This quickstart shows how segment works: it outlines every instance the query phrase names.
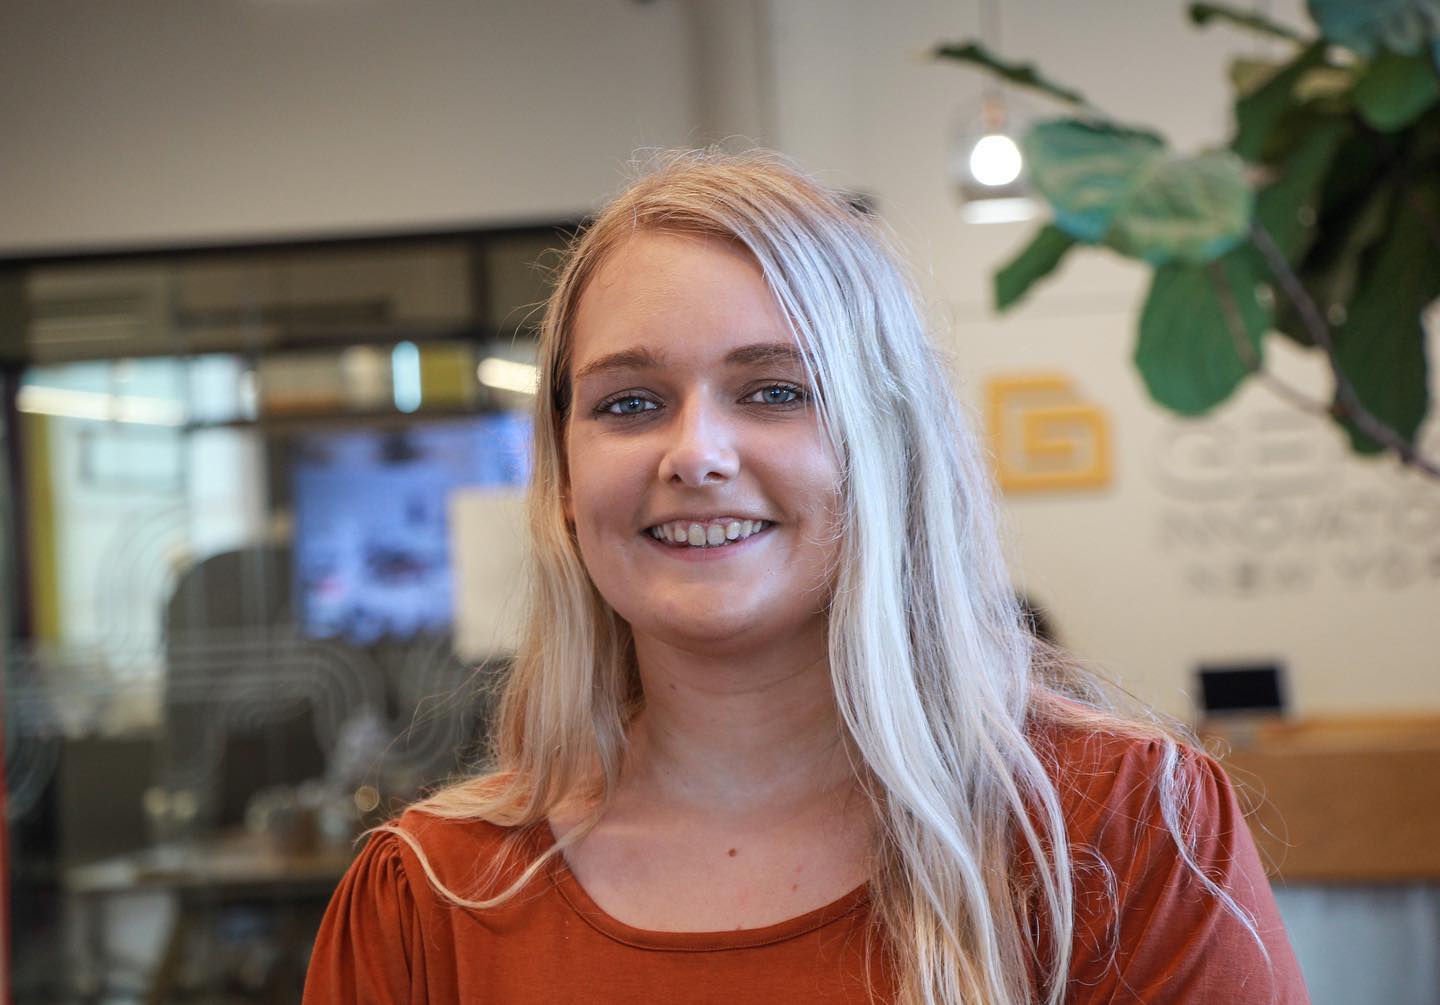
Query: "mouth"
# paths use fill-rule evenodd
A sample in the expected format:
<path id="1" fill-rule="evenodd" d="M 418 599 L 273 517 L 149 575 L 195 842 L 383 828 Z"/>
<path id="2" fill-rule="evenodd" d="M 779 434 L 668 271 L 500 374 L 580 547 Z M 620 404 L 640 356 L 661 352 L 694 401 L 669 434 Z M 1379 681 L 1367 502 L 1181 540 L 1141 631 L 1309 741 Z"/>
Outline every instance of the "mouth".
<path id="1" fill-rule="evenodd" d="M 748 539 L 775 525 L 773 521 L 725 518 L 702 521 L 672 521 L 649 527 L 644 533 L 660 543 L 674 548 L 707 549 L 721 549 Z"/>

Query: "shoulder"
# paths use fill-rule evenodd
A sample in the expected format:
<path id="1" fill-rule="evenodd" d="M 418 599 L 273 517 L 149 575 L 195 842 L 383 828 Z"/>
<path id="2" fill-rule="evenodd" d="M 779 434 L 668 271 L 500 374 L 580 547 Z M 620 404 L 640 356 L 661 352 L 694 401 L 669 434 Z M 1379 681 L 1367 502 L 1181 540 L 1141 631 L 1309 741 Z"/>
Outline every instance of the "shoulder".
<path id="1" fill-rule="evenodd" d="M 465 899 L 480 899 L 494 894 L 486 888 L 498 881 L 509 882 L 543 849 L 542 824 L 530 827 L 507 827 L 473 817 L 444 816 L 413 807 L 384 824 L 371 835 L 366 850 L 367 855 L 373 846 L 376 857 L 395 862 L 417 902 L 427 904 L 437 901 L 436 884 Z"/>
<path id="2" fill-rule="evenodd" d="M 366 914 L 376 913 L 404 919 L 405 924 L 422 924 L 438 908 L 448 909 L 459 900 L 485 899 L 514 879 L 542 848 L 543 843 L 532 828 L 505 827 L 474 817 L 449 817 L 427 812 L 422 808 L 411 808 L 372 829 L 341 882 L 336 895 L 367 906 Z"/>
<path id="3" fill-rule="evenodd" d="M 473 816 L 447 816 L 428 811 L 422 807 L 411 807 L 383 825 L 384 831 L 377 832 L 376 837 L 388 836 L 408 845 L 418 842 L 425 846 L 427 855 L 442 860 L 458 857 L 481 855 L 496 851 L 509 841 L 526 832 L 523 828 L 505 827 Z"/>
<path id="4" fill-rule="evenodd" d="M 475 883 L 484 874 L 495 880 L 502 867 L 540 853 L 549 842 L 543 839 L 549 833 L 544 821 L 526 826 L 509 826 L 492 821 L 493 814 L 509 809 L 507 795 L 514 777 L 504 773 L 489 773 L 458 781 L 433 792 L 371 831 L 370 841 L 379 856 L 393 857 L 403 870 L 420 900 L 437 887 L 456 895 L 442 899 L 481 899 Z"/>
<path id="5" fill-rule="evenodd" d="M 1122 729 L 1046 726 L 1031 741 L 1052 774 L 1065 819 L 1072 857 L 1075 923 L 1072 945 L 1072 988 L 1083 989 L 1080 1001 L 1304 1001 L 1304 988 L 1239 801 L 1223 767 L 1201 748 L 1164 736 L 1131 735 Z"/>
<path id="6" fill-rule="evenodd" d="M 1120 719 L 1111 724 L 1102 720 L 1095 725 L 1046 723 L 1030 728 L 1031 743 L 1053 782 L 1070 829 L 1081 834 L 1091 833 L 1121 818 L 1134 822 L 1144 820 L 1164 824 L 1157 814 L 1182 806 L 1194 824 L 1196 815 L 1208 819 L 1228 812 L 1235 801 L 1234 789 L 1222 766 L 1203 749 L 1146 726 L 1131 727 Z"/>
<path id="7" fill-rule="evenodd" d="M 499 862 L 504 849 L 526 833 L 473 819 L 448 819 L 411 809 L 374 830 L 335 890 L 315 940 L 306 982 L 305 1005 L 335 1002 L 394 1003 L 429 1000 L 435 988 L 452 986 L 457 962 L 440 947 L 454 944 L 456 917 L 453 902 L 441 895 L 438 884 L 462 897 L 474 898 L 480 891 L 490 863 Z"/>
<path id="8" fill-rule="evenodd" d="M 1087 858 L 1120 885 L 1119 894 L 1139 894 L 1143 887 L 1166 883 L 1188 886 L 1196 871 L 1232 873 L 1238 856 L 1255 861 L 1256 871 L 1264 879 L 1236 792 L 1223 767 L 1203 749 L 1163 734 L 1129 733 L 1120 730 L 1064 726 L 1048 728 L 1035 746 L 1053 779 L 1078 869 L 1083 870 Z"/>

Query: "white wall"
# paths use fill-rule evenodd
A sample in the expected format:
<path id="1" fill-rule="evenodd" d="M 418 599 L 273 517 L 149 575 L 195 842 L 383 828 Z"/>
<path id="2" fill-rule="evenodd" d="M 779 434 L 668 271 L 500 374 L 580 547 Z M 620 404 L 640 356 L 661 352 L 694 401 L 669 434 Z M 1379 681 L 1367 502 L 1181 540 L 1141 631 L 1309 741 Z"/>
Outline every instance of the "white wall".
<path id="1" fill-rule="evenodd" d="M 690 44 L 684 10 L 676 3 L 625 0 L 240 0 L 4 0 L 0 16 L 0 254 L 40 248 L 240 238 L 550 218 L 586 209 L 618 184 L 618 168 L 639 146 L 684 144 L 691 125 Z"/>

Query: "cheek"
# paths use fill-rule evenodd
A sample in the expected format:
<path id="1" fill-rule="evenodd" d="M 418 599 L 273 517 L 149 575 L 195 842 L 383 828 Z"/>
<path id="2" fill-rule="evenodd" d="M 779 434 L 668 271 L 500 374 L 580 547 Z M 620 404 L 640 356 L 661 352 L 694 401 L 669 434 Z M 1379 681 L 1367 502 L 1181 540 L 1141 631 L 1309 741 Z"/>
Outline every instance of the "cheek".
<path id="1" fill-rule="evenodd" d="M 808 450 L 787 452 L 790 463 L 771 472 L 776 481 L 770 483 L 782 487 L 780 499 L 799 532 L 794 544 L 798 551 L 791 557 L 796 563 L 790 571 L 803 583 L 807 595 L 818 593 L 828 596 L 833 590 L 841 543 L 844 504 L 839 466 L 833 462 L 828 451 L 812 447 Z"/>
<path id="2" fill-rule="evenodd" d="M 807 519 L 817 535 L 829 539 L 839 524 L 843 504 L 842 495 L 842 477 L 840 468 L 827 449 L 817 448 L 798 455 L 804 462 L 790 466 L 787 476 L 793 485 L 796 496 L 803 501 Z"/>
<path id="3" fill-rule="evenodd" d="M 812 515 L 813 545 L 823 558 L 824 568 L 820 574 L 826 584 L 827 593 L 833 590 L 838 570 L 844 525 L 845 500 L 842 487 L 842 475 L 840 466 L 827 451 L 816 451 L 812 469 L 808 472 L 812 478 L 812 497 L 814 501 Z"/>
<path id="4" fill-rule="evenodd" d="M 595 497 L 595 488 L 591 483 L 591 472 L 584 463 L 572 459 L 567 465 L 567 474 L 563 502 L 565 514 L 572 527 L 579 533 L 583 525 L 587 523 L 589 517 L 587 502 Z"/>
<path id="5" fill-rule="evenodd" d="M 571 438 L 566 460 L 566 475 L 563 503 L 566 516 L 582 542 L 595 537 L 601 526 L 622 523 L 627 526 L 633 517 L 637 493 L 643 486 L 643 472 L 637 468 L 639 461 L 631 452 L 604 449 L 582 435 Z"/>

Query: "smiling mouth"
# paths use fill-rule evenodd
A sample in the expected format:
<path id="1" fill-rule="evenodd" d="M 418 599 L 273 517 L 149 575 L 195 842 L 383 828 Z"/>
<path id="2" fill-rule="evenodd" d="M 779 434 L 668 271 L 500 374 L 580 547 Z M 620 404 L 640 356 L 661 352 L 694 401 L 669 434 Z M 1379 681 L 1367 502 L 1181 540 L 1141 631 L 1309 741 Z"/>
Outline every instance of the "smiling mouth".
<path id="1" fill-rule="evenodd" d="M 755 520 L 721 520 L 703 522 L 675 521 L 657 525 L 648 529 L 645 533 L 663 543 L 676 547 L 707 548 L 719 548 L 750 537 L 774 525 L 773 521 Z"/>

